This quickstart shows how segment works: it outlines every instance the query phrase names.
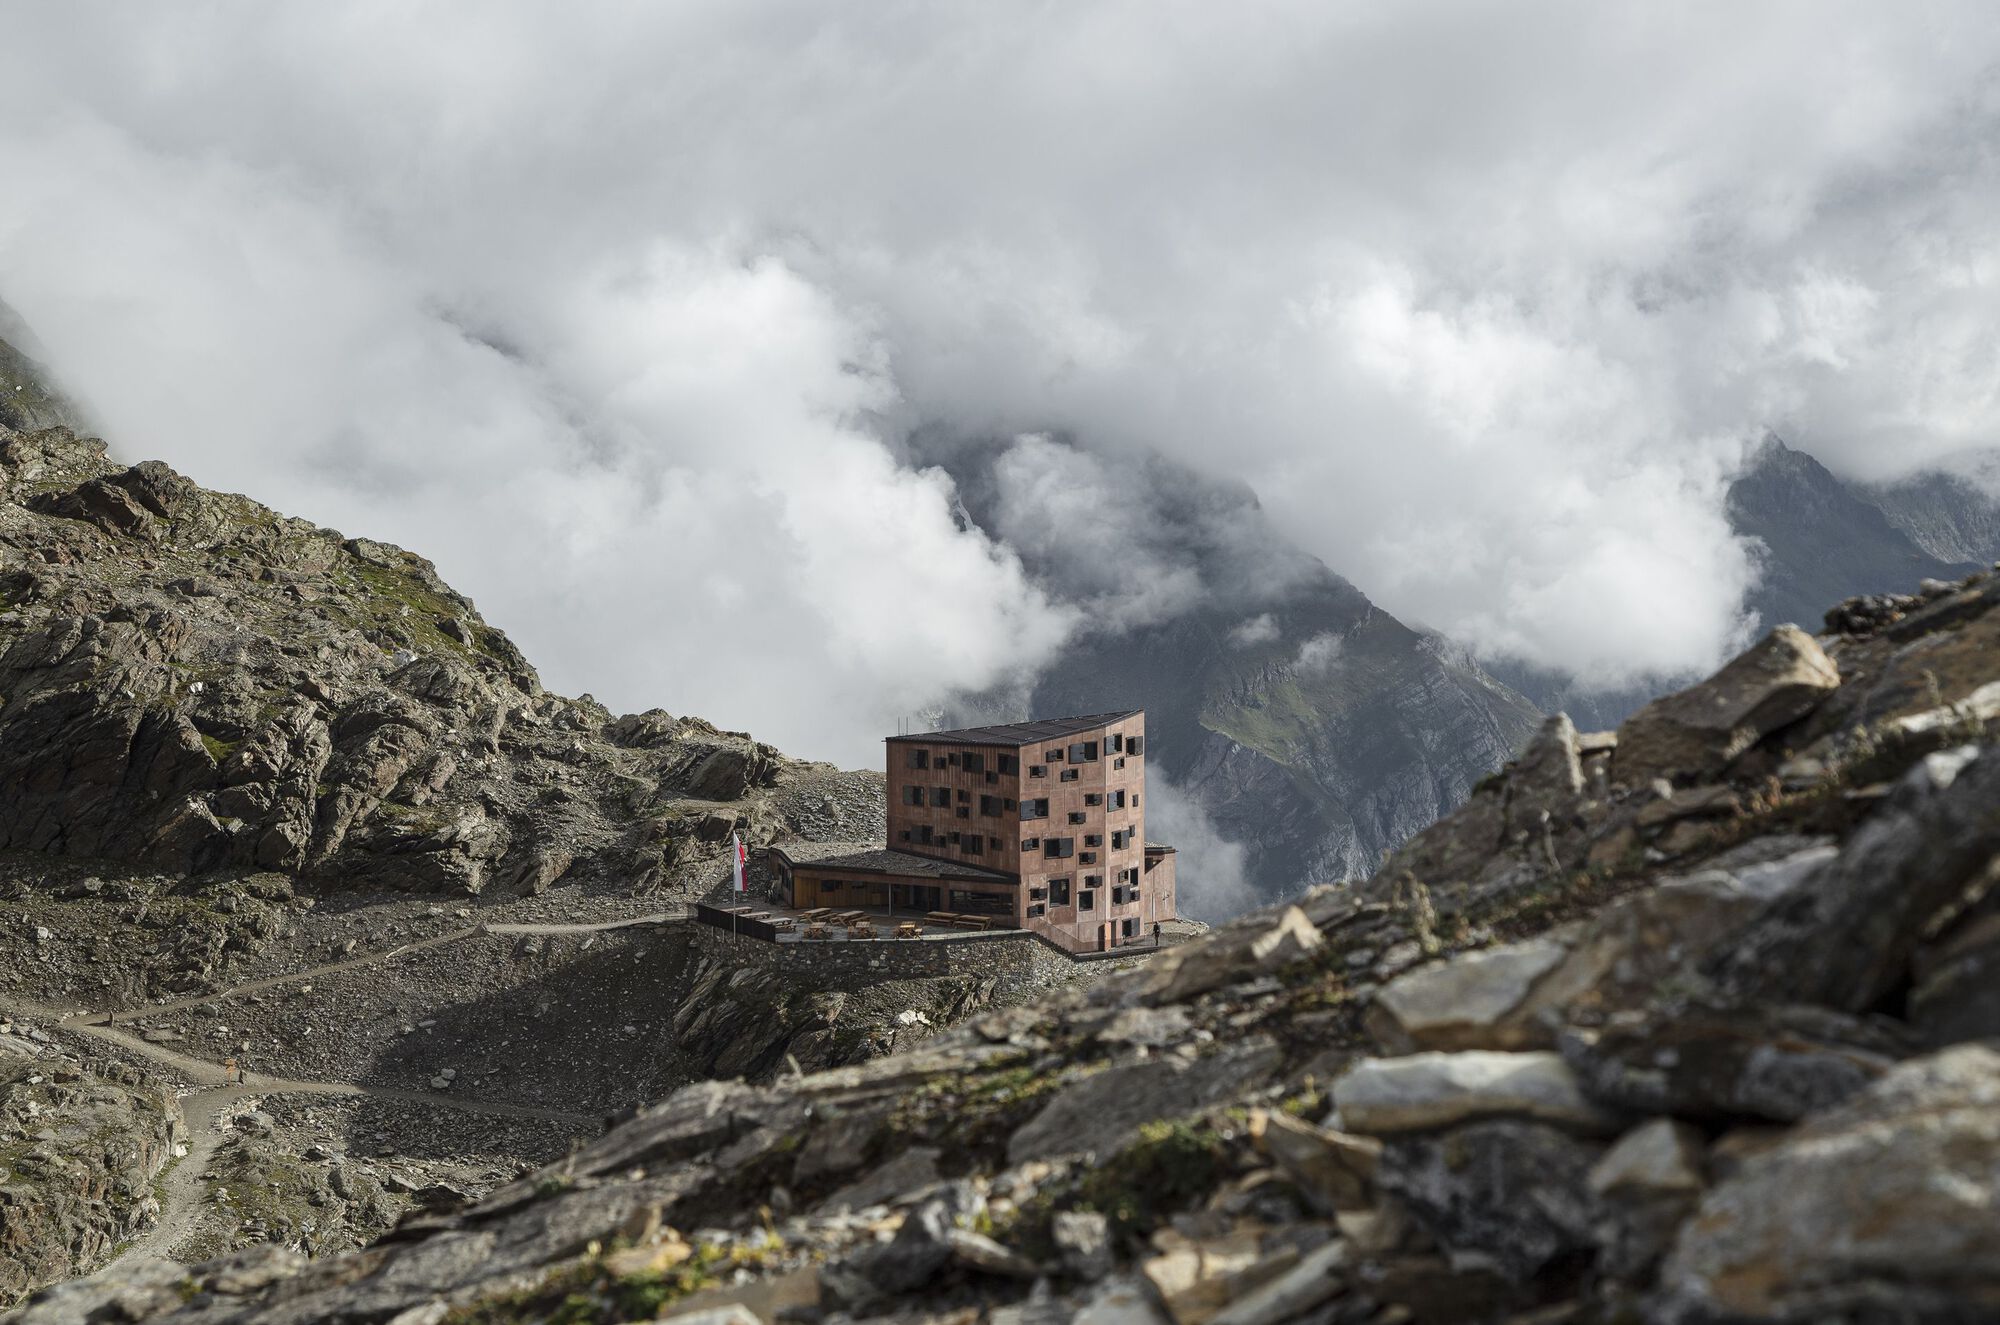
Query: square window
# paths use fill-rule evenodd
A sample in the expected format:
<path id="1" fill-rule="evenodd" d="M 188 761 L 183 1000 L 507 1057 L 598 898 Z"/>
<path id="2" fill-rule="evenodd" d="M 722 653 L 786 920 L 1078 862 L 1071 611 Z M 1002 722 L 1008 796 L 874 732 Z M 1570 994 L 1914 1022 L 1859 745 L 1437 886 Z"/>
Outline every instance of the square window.
<path id="1" fill-rule="evenodd" d="M 915 769 L 927 769 L 929 765 L 929 751 L 922 748 L 914 748 L 908 752 L 908 767 Z"/>
<path id="2" fill-rule="evenodd" d="M 1078 908 L 1081 911 L 1095 911 L 1095 893 L 1086 890 L 1079 893 Z"/>
<path id="3" fill-rule="evenodd" d="M 1044 778 L 1047 774 L 1047 770 L 1045 765 L 1035 764 L 1028 767 L 1028 776 L 1031 778 Z"/>

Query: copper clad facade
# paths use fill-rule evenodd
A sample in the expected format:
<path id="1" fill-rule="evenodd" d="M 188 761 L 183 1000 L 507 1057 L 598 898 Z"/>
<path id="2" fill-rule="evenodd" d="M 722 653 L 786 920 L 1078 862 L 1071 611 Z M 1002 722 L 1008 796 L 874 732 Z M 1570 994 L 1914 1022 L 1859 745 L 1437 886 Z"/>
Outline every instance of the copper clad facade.
<path id="1" fill-rule="evenodd" d="M 1001 876 L 1005 882 L 887 870 L 874 874 L 884 901 L 898 909 L 937 910 L 988 915 L 996 922 L 1043 932 L 1074 952 L 1152 942 L 1154 925 L 1175 916 L 1174 858 L 1170 848 L 1147 848 L 1145 833 L 1145 728 L 1143 711 L 887 738 L 886 744 L 887 846 L 889 851 Z M 801 864 L 789 872 L 794 905 L 817 905 L 824 883 L 849 896 L 860 879 L 829 860 L 824 866 Z"/>

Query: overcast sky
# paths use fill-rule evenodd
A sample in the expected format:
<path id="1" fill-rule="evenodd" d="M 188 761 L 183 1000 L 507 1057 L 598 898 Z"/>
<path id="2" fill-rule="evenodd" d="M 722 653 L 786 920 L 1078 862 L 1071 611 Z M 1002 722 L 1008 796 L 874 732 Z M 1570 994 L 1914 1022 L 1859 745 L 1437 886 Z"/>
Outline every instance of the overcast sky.
<path id="1" fill-rule="evenodd" d="M 392 3 L 0 5 L 0 285 L 126 458 L 162 457 L 208 484 L 426 553 L 566 691 L 748 727 L 794 752 L 874 764 L 882 731 L 947 691 L 1018 681 L 1105 605 L 1035 581 L 996 529 L 967 528 L 950 479 L 913 461 L 911 432 L 1020 440 L 996 471 L 1021 537 L 1076 528 L 1150 452 L 1253 489 L 1280 530 L 1398 614 L 1472 643 L 1609 682 L 1714 663 L 1738 632 L 1749 563 L 1720 515 L 1720 489 L 1745 444 L 1769 426 L 1846 474 L 1890 476 L 1999 439 L 2000 6 L 1976 4 L 893 4 Z M 1161 604 L 1205 591 L 1197 581 L 1143 586 Z"/>

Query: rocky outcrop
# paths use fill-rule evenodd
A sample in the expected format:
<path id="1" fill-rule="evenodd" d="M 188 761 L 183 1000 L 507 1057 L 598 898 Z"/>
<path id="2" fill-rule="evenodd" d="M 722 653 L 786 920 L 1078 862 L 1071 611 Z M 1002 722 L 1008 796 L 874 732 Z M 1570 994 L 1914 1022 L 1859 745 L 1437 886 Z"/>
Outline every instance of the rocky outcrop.
<path id="1" fill-rule="evenodd" d="M 746 736 L 657 712 L 616 718 L 593 701 L 549 695 L 514 646 L 417 556 L 280 516 L 248 499 L 209 492 L 155 461 L 120 467 L 99 443 L 59 427 L 24 433 L 0 427 L 0 848 L 171 871 L 268 870 L 355 886 L 465 893 L 491 888 L 534 894 L 562 879 L 657 886 L 732 830 L 753 841 L 819 829 L 779 802 L 786 786 L 834 772 L 796 763 Z M 877 815 L 873 779 L 856 774 L 865 797 L 824 798 L 823 805 L 866 803 L 842 835 L 866 837 Z"/>
<path id="2" fill-rule="evenodd" d="M 1881 609 L 1846 603 L 1815 647 L 1840 683 L 1797 688 L 1773 710 L 1745 700 L 1744 672 L 1767 677 L 1770 642 L 1664 711 L 1727 716 L 1724 739 L 1659 742 L 1635 785 L 1615 756 L 1648 731 L 1580 734 L 1558 722 L 1463 810 L 1415 839 L 1368 882 L 1244 917 L 1135 971 L 971 1020 L 899 1054 L 758 1086 L 712 1082 L 685 1089 L 557 1165 L 459 1212 L 414 1220 L 369 1252 L 310 1264 L 271 1252 L 195 1266 L 177 1278 L 111 1274 L 54 1290 L 25 1311 L 29 1325 L 118 1310 L 128 1320 L 302 1322 L 366 1319 L 618 1319 L 741 1303 L 761 1320 L 831 1313 L 912 1321 L 967 1311 L 1007 1320 L 1282 1321 L 1634 1320 L 1657 1324 L 1987 1320 L 2000 1305 L 1992 1192 L 2000 1167 L 2000 1060 L 1992 1001 L 1972 971 L 1994 951 L 2000 747 L 1979 695 L 2000 676 L 2000 580 L 1982 575 Z"/>
<path id="3" fill-rule="evenodd" d="M 64 1051 L 41 1029 L 0 1022 L 0 1302 L 14 1301 L 32 1287 L 91 1271 L 138 1230 L 153 1212 L 152 1182 L 174 1156 L 180 1124 L 173 1098 L 129 1070 L 87 1064 Z"/>

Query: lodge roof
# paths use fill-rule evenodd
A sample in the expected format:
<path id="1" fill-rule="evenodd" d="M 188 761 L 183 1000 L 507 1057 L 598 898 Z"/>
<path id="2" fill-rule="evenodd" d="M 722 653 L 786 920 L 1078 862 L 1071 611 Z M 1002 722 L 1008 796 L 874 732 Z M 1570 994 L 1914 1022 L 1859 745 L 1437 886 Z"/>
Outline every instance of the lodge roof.
<path id="1" fill-rule="evenodd" d="M 910 741 L 1018 747 L 1067 736 L 1109 725 L 1140 714 L 1142 709 L 1115 712 L 891 736 L 886 741 Z"/>

